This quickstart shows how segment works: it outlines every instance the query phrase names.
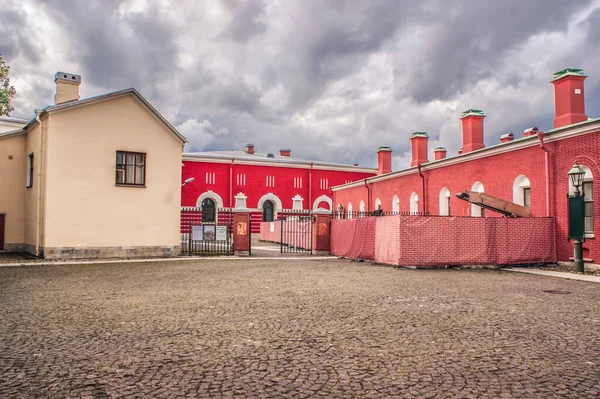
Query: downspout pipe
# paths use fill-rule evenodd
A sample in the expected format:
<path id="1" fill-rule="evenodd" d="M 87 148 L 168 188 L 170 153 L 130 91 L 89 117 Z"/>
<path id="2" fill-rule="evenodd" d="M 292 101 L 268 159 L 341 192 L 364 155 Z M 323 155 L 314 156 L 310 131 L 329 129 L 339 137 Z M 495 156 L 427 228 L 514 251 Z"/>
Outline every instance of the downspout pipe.
<path id="1" fill-rule="evenodd" d="M 367 189 L 367 208 L 366 212 L 370 212 L 371 210 L 371 193 L 370 186 L 367 182 L 367 180 L 365 177 L 364 181 L 364 185 Z"/>
<path id="2" fill-rule="evenodd" d="M 545 165 L 545 188 L 546 210 L 546 216 L 549 217 L 550 215 L 550 184 L 549 161 L 549 151 L 545 145 L 543 140 L 544 132 L 538 130 L 537 135 L 539 142 L 540 148 L 544 151 Z"/>
<path id="3" fill-rule="evenodd" d="M 417 164 L 417 168 L 418 174 L 420 177 L 422 181 L 422 194 L 423 202 L 422 200 L 423 206 L 423 214 L 427 214 L 427 201 L 425 193 L 425 180 L 421 170 L 421 164 Z"/>
<path id="4" fill-rule="evenodd" d="M 35 255 L 39 257 L 41 254 L 41 248 L 42 234 L 41 221 L 42 217 L 41 212 L 42 212 L 43 180 L 44 151 L 43 146 L 43 141 L 44 133 L 43 124 L 40 117 L 42 110 L 35 110 L 36 117 L 35 118 L 39 124 L 40 128 L 39 153 L 39 165 L 37 166 L 38 174 L 38 194 L 37 199 L 36 226 L 36 230 Z"/>
<path id="5" fill-rule="evenodd" d="M 235 158 L 232 158 L 229 170 L 229 201 L 230 199 L 229 206 L 231 208 L 233 208 L 233 203 L 234 205 L 233 198 L 233 192 L 232 188 L 233 184 L 232 182 L 233 174 L 233 167 Z"/>
<path id="6" fill-rule="evenodd" d="M 312 176 L 313 168 L 313 164 L 311 161 L 310 165 L 309 176 L 309 186 L 308 197 L 308 201 L 307 205 L 310 207 L 312 207 Z"/>

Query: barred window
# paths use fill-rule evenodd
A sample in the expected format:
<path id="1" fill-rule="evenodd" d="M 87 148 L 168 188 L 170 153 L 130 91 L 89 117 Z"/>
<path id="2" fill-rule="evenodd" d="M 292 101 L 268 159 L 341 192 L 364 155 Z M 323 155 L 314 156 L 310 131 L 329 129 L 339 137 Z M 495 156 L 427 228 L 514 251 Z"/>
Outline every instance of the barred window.
<path id="1" fill-rule="evenodd" d="M 129 152 L 123 151 L 117 151 L 116 160 L 116 185 L 128 185 L 143 186 L 145 185 L 146 165 L 146 154 L 144 153 Z"/>

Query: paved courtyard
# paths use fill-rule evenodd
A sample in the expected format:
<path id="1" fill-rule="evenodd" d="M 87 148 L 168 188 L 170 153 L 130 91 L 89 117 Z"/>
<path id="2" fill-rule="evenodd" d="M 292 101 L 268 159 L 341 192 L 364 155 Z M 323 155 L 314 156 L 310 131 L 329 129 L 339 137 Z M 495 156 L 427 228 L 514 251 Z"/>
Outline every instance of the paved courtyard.
<path id="1" fill-rule="evenodd" d="M 194 397 L 317 398 L 598 398 L 600 394 L 600 288 L 594 284 L 491 270 L 403 270 L 340 260 L 211 260 L 187 262 L 9 267 L 0 268 L 0 398 L 71 397 L 107 398 Z"/>

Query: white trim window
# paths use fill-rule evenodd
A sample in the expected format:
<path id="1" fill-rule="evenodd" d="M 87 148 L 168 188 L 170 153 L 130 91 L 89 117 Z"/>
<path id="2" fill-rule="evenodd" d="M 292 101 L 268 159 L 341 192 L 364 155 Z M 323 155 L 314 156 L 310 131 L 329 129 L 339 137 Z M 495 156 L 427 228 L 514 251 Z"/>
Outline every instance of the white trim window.
<path id="1" fill-rule="evenodd" d="M 586 165 L 579 165 L 585 172 L 582 185 L 580 189 L 584 197 L 584 231 L 587 238 L 594 238 L 594 191 L 593 176 L 591 170 Z M 574 195 L 574 187 L 569 178 L 569 191 L 570 195 Z"/>
<path id="2" fill-rule="evenodd" d="M 479 206 L 474 204 L 471 204 L 471 216 L 474 217 L 484 217 L 485 215 L 485 208 Z M 478 181 L 473 184 L 471 191 L 480 193 L 484 193 L 484 187 L 481 182 Z"/>
<path id="3" fill-rule="evenodd" d="M 450 199 L 451 201 L 451 196 L 449 190 L 445 187 L 441 189 L 439 197 L 439 214 L 442 216 L 450 216 L 451 214 L 451 208 L 450 206 L 451 204 Z"/>
<path id="4" fill-rule="evenodd" d="M 513 202 L 522 206 L 529 208 L 531 207 L 531 188 L 530 180 L 524 175 L 520 175 L 513 181 Z"/>
<path id="5" fill-rule="evenodd" d="M 33 186 L 34 170 L 34 153 L 30 153 L 28 156 L 27 173 L 26 188 L 30 188 Z"/>
<path id="6" fill-rule="evenodd" d="M 419 213 L 419 199 L 417 194 L 415 193 L 417 192 L 413 192 L 410 197 L 410 213 L 414 215 Z"/>
<path id="7" fill-rule="evenodd" d="M 215 184 L 216 182 L 216 177 L 215 172 L 206 172 L 205 175 L 205 183 L 208 184 Z"/>
<path id="8" fill-rule="evenodd" d="M 245 186 L 246 184 L 246 175 L 245 173 L 243 174 L 238 173 L 236 176 L 236 182 L 238 186 Z"/>
<path id="9" fill-rule="evenodd" d="M 400 212 L 400 201 L 398 196 L 396 195 L 395 194 L 392 200 L 392 212 L 395 214 L 399 214 Z"/>
<path id="10" fill-rule="evenodd" d="M 348 203 L 347 212 L 347 219 L 352 219 L 352 210 L 353 212 L 352 203 L 350 202 Z"/>
<path id="11" fill-rule="evenodd" d="M 275 176 L 266 176 L 266 187 L 275 187 Z"/>

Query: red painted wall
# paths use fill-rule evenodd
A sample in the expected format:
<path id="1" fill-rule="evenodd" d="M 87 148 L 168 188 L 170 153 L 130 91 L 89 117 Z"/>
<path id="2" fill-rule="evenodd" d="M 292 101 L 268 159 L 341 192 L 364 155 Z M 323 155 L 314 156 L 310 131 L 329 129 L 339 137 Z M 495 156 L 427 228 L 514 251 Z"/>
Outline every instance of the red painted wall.
<path id="1" fill-rule="evenodd" d="M 291 209 L 293 205 L 293 196 L 300 195 L 303 199 L 303 209 L 312 209 L 314 200 L 323 195 L 331 198 L 330 187 L 376 175 L 376 173 L 328 170 L 320 169 L 316 166 L 311 170 L 307 168 L 301 168 L 253 165 L 210 162 L 200 162 L 184 160 L 182 170 L 182 182 L 191 177 L 196 178 L 193 182 L 182 187 L 182 206 L 196 206 L 198 198 L 204 193 L 211 190 L 222 198 L 224 207 L 235 207 L 235 196 L 240 192 L 247 196 L 246 204 L 247 208 L 257 208 L 258 202 L 263 195 L 270 193 L 275 195 L 281 200 L 283 209 Z M 262 219 L 262 210 L 252 212 L 252 232 L 259 232 Z M 302 187 L 294 188 L 294 181 L 296 177 L 302 178 Z M 267 176 L 274 176 L 274 187 L 267 186 Z M 246 179 L 245 184 L 238 184 L 237 175 L 245 175 Z M 206 173 L 214 173 L 214 183 L 206 178 Z M 323 201 L 320 206 L 327 209 L 328 205 Z M 230 191 L 230 168 L 232 177 L 232 182 Z M 322 183 L 320 179 L 328 179 L 327 183 Z"/>
<path id="2" fill-rule="evenodd" d="M 513 183 L 521 173 L 529 178 L 531 185 L 531 209 L 533 217 L 546 216 L 546 192 L 544 151 L 535 146 L 429 170 L 423 170 L 425 189 L 423 194 L 422 182 L 415 167 L 409 175 L 396 177 L 388 180 L 370 183 L 371 197 L 369 210 L 374 210 L 376 198 L 380 197 L 383 211 L 392 211 L 392 197 L 398 195 L 400 202 L 400 212 L 410 212 L 410 194 L 415 191 L 419 198 L 419 211 L 436 215 L 440 214 L 439 199 L 440 191 L 445 187 L 451 192 L 451 216 L 470 216 L 471 204 L 456 198 L 455 194 L 470 189 L 477 180 L 483 184 L 485 193 L 513 202 Z M 559 260 L 567 261 L 573 254 L 572 244 L 566 240 L 568 224 L 566 196 L 568 189 L 568 180 L 567 173 L 575 161 L 590 168 L 595 180 L 594 189 L 594 198 L 600 198 L 600 131 L 579 136 L 546 143 L 549 152 L 550 180 L 550 216 L 556 216 L 556 245 Z M 334 207 L 341 203 L 346 210 L 348 202 L 352 202 L 354 211 L 358 211 L 360 199 L 368 203 L 368 190 L 363 186 L 334 191 Z M 600 245 L 597 238 L 588 238 L 584 245 L 584 257 L 592 259 L 596 263 L 600 263 Z M 595 233 L 600 235 L 600 204 L 595 204 Z M 500 214 L 486 210 L 486 217 L 499 217 Z M 426 197 L 426 205 L 422 199 Z"/>

